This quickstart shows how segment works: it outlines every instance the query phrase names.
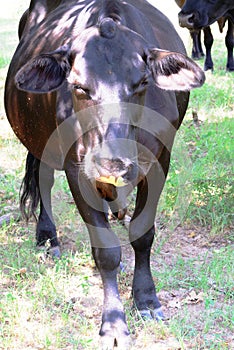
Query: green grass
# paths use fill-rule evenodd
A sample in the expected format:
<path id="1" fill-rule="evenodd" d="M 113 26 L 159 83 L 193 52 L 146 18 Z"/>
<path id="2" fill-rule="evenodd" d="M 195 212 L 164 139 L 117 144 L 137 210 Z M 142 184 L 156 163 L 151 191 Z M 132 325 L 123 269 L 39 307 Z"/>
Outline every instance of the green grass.
<path id="1" fill-rule="evenodd" d="M 233 73 L 225 73 L 226 57 L 219 48 L 224 45 L 220 39 L 216 41 L 212 51 L 215 65 L 214 73 L 207 72 L 206 82 L 200 89 L 196 89 L 191 92 L 189 107 L 184 121 L 178 133 L 172 154 L 171 168 L 160 205 L 161 221 L 178 223 L 183 222 L 196 222 L 203 226 L 208 227 L 212 234 L 221 234 L 227 229 L 233 230 L 233 217 L 234 197 L 233 193 L 234 155 L 234 102 Z M 199 121 L 194 124 L 192 116 L 193 112 L 197 113 Z M 199 65 L 203 66 L 203 62 L 199 61 Z M 233 239 L 231 233 L 228 238 Z"/>
<path id="2" fill-rule="evenodd" d="M 230 299 L 234 297 L 233 290 L 233 282 L 234 264 L 233 247 L 225 247 L 218 250 L 214 250 L 212 256 L 207 255 L 203 256 L 201 255 L 191 258 L 184 258 L 178 254 L 173 258 L 171 260 L 171 267 L 168 271 L 168 265 L 160 261 L 160 271 L 155 270 L 155 276 L 159 280 L 158 285 L 159 290 L 162 289 L 178 289 L 180 288 L 201 290 L 206 293 L 214 293 L 219 292 L 224 294 L 226 299 Z"/>
<path id="3" fill-rule="evenodd" d="M 1 19 L 0 22 L 0 53 L 1 51 L 0 58 L 0 69 L 6 67 L 10 62 L 14 48 L 16 47 L 18 41 L 17 34 L 17 26 L 18 20 L 16 19 Z"/>
<path id="4" fill-rule="evenodd" d="M 118 275 L 121 294 L 127 315 L 127 321 L 135 343 L 132 349 L 199 349 L 231 350 L 234 346 L 233 278 L 234 272 L 233 237 L 233 180 L 234 128 L 233 124 L 234 108 L 233 73 L 225 73 L 226 55 L 223 41 L 215 40 L 214 55 L 215 70 L 213 74 L 207 72 L 207 82 L 202 88 L 192 91 L 190 103 L 185 120 L 177 136 L 172 158 L 169 176 L 159 207 L 157 222 L 159 227 L 152 253 L 152 273 L 165 313 L 170 319 L 164 323 L 144 322 L 132 308 L 131 291 L 133 268 L 133 258 L 128 247 L 123 248 L 123 261 L 125 265 L 125 272 Z M 53 192 L 54 215 L 62 247 L 62 259 L 55 262 L 43 252 L 35 250 L 35 224 L 32 220 L 27 226 L 23 221 L 11 223 L 0 228 L 0 349 L 8 350 L 43 349 L 98 349 L 98 332 L 100 324 L 102 304 L 102 289 L 100 279 L 91 257 L 87 231 L 79 216 L 70 194 L 67 183 L 62 173 L 56 173 L 56 180 Z M 24 172 L 25 149 L 13 136 L 2 112 L 0 119 L 0 216 L 11 211 L 18 212 L 18 193 Z M 4 46 L 4 50 L 0 50 L 0 86 L 1 108 L 4 79 L 9 61 L 17 41 L 16 13 L 11 20 L 1 18 L 0 43 Z M 114 228 L 124 243 L 128 232 L 120 225 L 114 222 Z M 198 112 L 199 123 L 193 123 L 192 111 Z M 23 11 L 26 1 L 21 0 L 20 5 Z M 192 300 L 191 295 L 199 296 L 197 300 Z"/>
<path id="5" fill-rule="evenodd" d="M 193 221 L 205 226 L 209 226 L 213 232 L 223 232 L 227 226 L 231 225 L 233 221 L 233 215 L 232 208 L 234 207 L 233 186 L 233 164 L 234 145 L 233 141 L 234 133 L 234 124 L 232 119 L 226 117 L 219 121 L 211 122 L 206 120 L 197 127 L 194 126 L 192 121 L 186 120 L 179 131 L 178 138 L 173 151 L 172 156 L 171 168 L 165 190 L 166 195 L 162 200 L 162 204 L 160 208 L 161 212 L 168 216 L 174 215 L 175 208 L 179 212 L 182 208 L 181 219 L 188 222 Z"/>

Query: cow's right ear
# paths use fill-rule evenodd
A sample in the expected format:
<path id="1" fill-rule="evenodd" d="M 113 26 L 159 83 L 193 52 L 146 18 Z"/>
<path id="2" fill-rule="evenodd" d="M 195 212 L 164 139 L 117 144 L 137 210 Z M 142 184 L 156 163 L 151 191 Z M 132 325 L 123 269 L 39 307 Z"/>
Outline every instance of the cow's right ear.
<path id="1" fill-rule="evenodd" d="M 17 73 L 15 77 L 15 83 L 18 89 L 29 92 L 36 93 L 45 93 L 53 91 L 57 89 L 61 86 L 71 70 L 71 66 L 69 62 L 69 56 L 68 51 L 62 48 L 47 54 L 42 54 L 37 56 L 33 58 L 20 69 Z"/>

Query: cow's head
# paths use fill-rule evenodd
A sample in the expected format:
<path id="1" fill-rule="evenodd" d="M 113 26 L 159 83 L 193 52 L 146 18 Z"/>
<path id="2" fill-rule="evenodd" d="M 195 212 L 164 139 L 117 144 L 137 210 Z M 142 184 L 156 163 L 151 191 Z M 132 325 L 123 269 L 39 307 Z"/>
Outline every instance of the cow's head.
<path id="1" fill-rule="evenodd" d="M 204 73 L 191 59 L 179 53 L 160 50 L 151 46 L 139 35 L 109 18 L 104 18 L 98 26 L 88 28 L 76 37 L 70 46 L 62 47 L 51 53 L 45 53 L 33 58 L 20 69 L 15 78 L 16 85 L 19 89 L 36 93 L 45 93 L 64 88 L 63 84 L 66 79 L 71 87 L 74 109 L 79 119 L 79 111 L 91 106 L 93 113 L 87 113 L 87 117 L 79 121 L 83 131 L 83 149 L 85 154 L 84 161 L 84 171 L 89 178 L 97 181 L 102 196 L 108 198 L 108 192 L 101 183 L 110 184 L 114 186 L 122 186 L 137 177 L 137 149 L 135 140 L 136 134 L 136 125 L 141 118 L 142 108 L 148 86 L 154 84 L 164 90 L 189 90 L 194 87 L 200 86 L 204 81 Z M 126 103 L 140 107 L 126 110 Z"/>
<path id="2" fill-rule="evenodd" d="M 180 26 L 185 27 L 189 29 L 200 29 L 204 27 L 209 26 L 221 17 L 225 15 L 229 15 L 233 18 L 234 1 L 232 0 L 190 0 L 186 0 L 184 5 L 178 16 L 179 16 L 179 20 Z M 230 13 L 227 11 L 231 11 Z"/>

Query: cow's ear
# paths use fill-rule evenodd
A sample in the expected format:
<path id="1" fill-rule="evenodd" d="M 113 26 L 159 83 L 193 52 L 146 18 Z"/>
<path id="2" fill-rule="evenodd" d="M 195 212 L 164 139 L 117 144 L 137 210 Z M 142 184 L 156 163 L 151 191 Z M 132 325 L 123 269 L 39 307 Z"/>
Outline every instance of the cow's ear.
<path id="1" fill-rule="evenodd" d="M 53 91 L 59 88 L 63 83 L 69 73 L 71 69 L 68 56 L 68 52 L 64 50 L 57 50 L 53 52 L 46 54 L 42 54 L 33 58 L 22 67 L 17 73 L 15 77 L 15 83 L 18 89 L 34 93 L 45 93 Z"/>
<path id="2" fill-rule="evenodd" d="M 185 55 L 179 53 L 166 51 L 157 49 L 149 49 L 147 56 L 147 63 L 152 73 L 155 82 L 157 86 L 163 89 L 168 90 L 175 90 L 184 91 L 189 90 L 196 87 L 200 87 L 204 83 L 205 79 L 205 75 L 202 69 L 198 65 Z"/>

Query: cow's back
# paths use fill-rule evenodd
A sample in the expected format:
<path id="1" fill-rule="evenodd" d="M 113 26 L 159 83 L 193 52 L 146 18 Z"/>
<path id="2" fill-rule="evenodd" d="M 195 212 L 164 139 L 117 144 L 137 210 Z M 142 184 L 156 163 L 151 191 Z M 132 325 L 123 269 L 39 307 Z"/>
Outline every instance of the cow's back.
<path id="1" fill-rule="evenodd" d="M 151 39 L 156 41 L 151 44 L 157 44 L 159 48 L 167 50 L 185 53 L 186 51 L 183 43 L 170 20 L 161 12 L 146 1 L 142 0 L 128 0 L 128 4 L 129 3 L 139 9 L 148 19 L 153 29 L 154 35 L 156 37 Z"/>

